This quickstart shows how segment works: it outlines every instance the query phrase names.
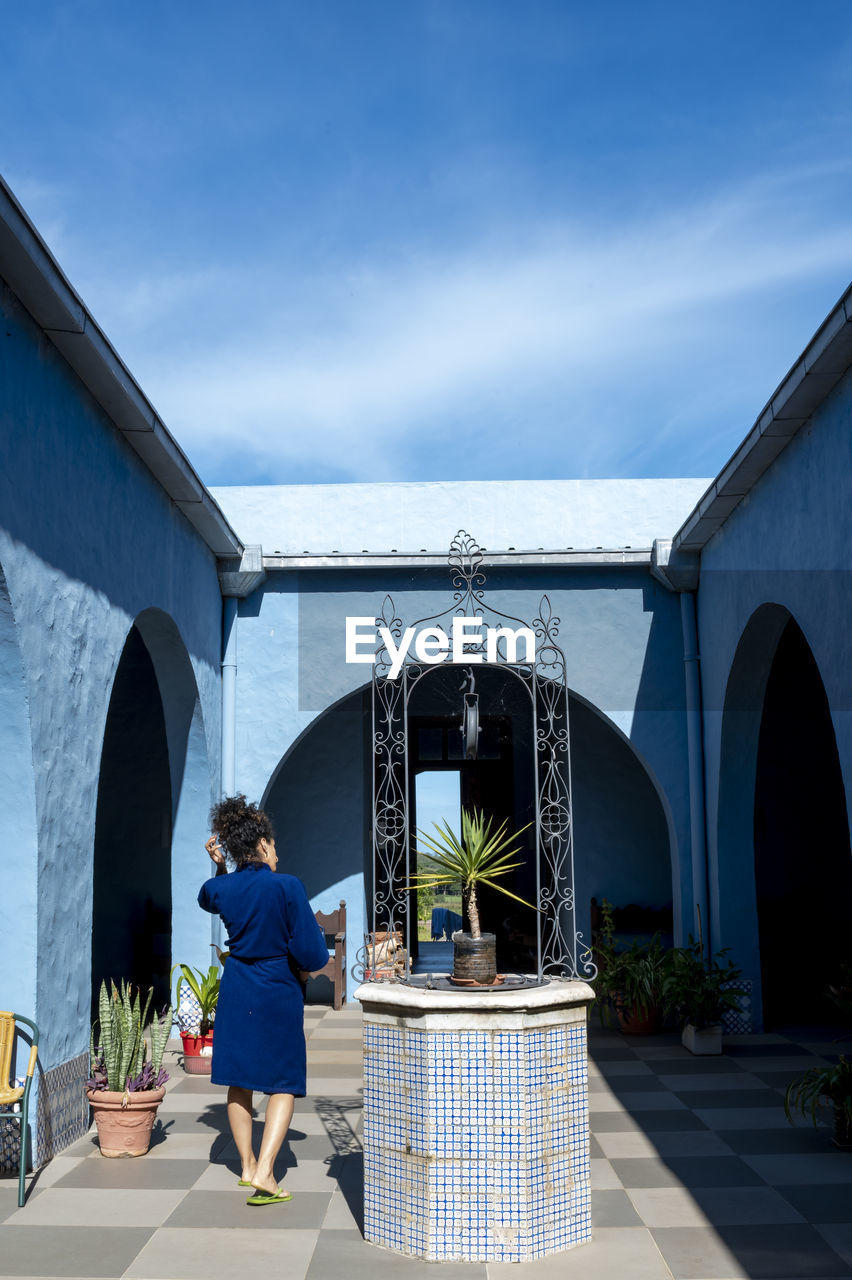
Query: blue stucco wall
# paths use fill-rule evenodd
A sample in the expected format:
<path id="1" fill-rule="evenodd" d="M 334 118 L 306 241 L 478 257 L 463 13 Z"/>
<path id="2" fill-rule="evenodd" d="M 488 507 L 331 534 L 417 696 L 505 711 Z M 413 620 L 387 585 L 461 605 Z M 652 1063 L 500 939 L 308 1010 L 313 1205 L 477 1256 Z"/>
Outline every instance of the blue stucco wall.
<path id="1" fill-rule="evenodd" d="M 755 767 L 763 694 L 780 632 L 790 615 L 796 620 L 813 652 L 829 701 L 848 806 L 852 806 L 852 640 L 847 620 L 852 616 L 852 574 L 849 564 L 852 457 L 852 375 L 847 374 L 706 546 L 702 555 L 698 605 L 705 725 L 707 821 L 714 945 L 728 947 L 759 987 L 760 966 L 756 909 L 753 836 Z M 805 931 L 815 922 L 801 922 Z"/>
<path id="2" fill-rule="evenodd" d="M 219 663 L 221 602 L 212 554 L 11 293 L 0 285 L 3 328 L 0 343 L 0 430 L 5 456 L 0 475 L 0 564 L 8 592 L 2 646 L 19 674 L 3 672 L 4 699 L 18 682 L 14 726 L 3 725 L 3 756 L 18 752 L 18 760 L 4 763 L 4 779 L 21 810 L 6 804 L 2 815 L 4 855 L 16 857 L 16 911 L 8 916 L 1 1003 L 34 1014 L 42 1029 L 42 1061 L 46 1069 L 88 1048 L 93 844 L 101 749 L 112 683 L 128 632 L 136 618 L 151 653 L 163 696 L 179 845 L 174 848 L 176 894 L 186 897 L 207 873 L 199 831 L 179 811 L 205 811 L 218 781 L 220 718 Z M 193 894 L 186 923 L 175 914 L 179 958 L 207 961 L 210 924 L 195 907 Z M 34 798 L 35 832 L 26 818 L 28 785 Z M 186 780 L 194 801 L 184 791 L 187 734 L 192 739 Z M 17 785 L 8 770 L 28 774 Z"/>
<path id="3" fill-rule="evenodd" d="M 388 592 L 406 623 L 437 613 L 452 603 L 448 572 L 432 569 L 412 571 L 280 571 L 271 573 L 263 587 L 241 605 L 238 625 L 237 748 L 238 787 L 251 796 L 264 796 L 285 754 L 305 735 L 288 764 L 289 824 L 298 835 L 291 869 L 311 883 L 318 908 L 343 895 L 343 886 L 362 874 L 364 826 L 363 795 L 370 764 L 362 755 L 359 691 L 370 676 L 369 666 L 345 664 L 344 632 L 346 615 L 375 616 Z M 560 621 L 560 641 L 566 654 L 569 688 L 596 709 L 614 743 L 599 772 L 586 771 L 601 787 L 587 795 L 588 837 L 585 852 L 578 846 L 578 894 L 607 892 L 602 854 L 617 839 L 624 839 L 618 885 L 622 900 L 661 902 L 674 897 L 676 918 L 691 902 L 688 857 L 661 881 L 658 861 L 643 858 L 643 848 L 664 830 L 676 849 L 689 850 L 689 829 L 681 626 L 678 600 L 641 568 L 607 570 L 505 570 L 488 574 L 485 601 L 504 612 L 525 619 L 535 618 L 545 591 Z M 628 797 L 634 781 L 631 769 L 624 770 L 614 744 L 616 739 L 659 798 L 659 819 L 630 830 Z M 310 846 L 311 812 L 324 805 L 319 820 L 330 848 L 335 830 L 349 832 L 349 855 L 342 843 L 336 861 L 323 859 L 326 883 L 318 884 Z M 619 825 L 619 835 L 596 840 L 595 823 L 605 813 L 607 796 L 615 811 L 608 821 Z M 363 928 L 351 920 L 350 956 L 362 941 Z M 345 699 L 349 720 L 326 709 Z M 278 815 L 279 837 L 289 846 Z M 356 896 L 363 903 L 361 881 Z"/>

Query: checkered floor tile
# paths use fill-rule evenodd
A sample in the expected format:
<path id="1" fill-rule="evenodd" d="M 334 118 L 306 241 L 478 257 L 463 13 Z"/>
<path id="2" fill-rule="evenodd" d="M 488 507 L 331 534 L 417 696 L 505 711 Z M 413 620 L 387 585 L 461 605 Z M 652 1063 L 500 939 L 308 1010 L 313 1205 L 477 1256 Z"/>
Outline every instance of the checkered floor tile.
<path id="1" fill-rule="evenodd" d="M 789 1280 L 852 1277 L 852 1155 L 832 1147 L 828 1128 L 787 1124 L 782 1107 L 784 1087 L 793 1076 L 838 1054 L 828 1031 L 730 1037 L 721 1058 L 692 1058 L 675 1036 L 633 1037 L 602 1031 L 593 1020 L 590 1030 L 590 1096 L 594 1239 L 590 1245 L 512 1270 L 541 1280 L 616 1280 Z M 246 1206 L 224 1108 L 224 1092 L 200 1077 L 186 1077 L 173 1058 L 173 1075 L 148 1157 L 137 1160 L 104 1160 L 91 1133 L 31 1177 L 26 1206 L 16 1209 L 16 1181 L 0 1178 L 0 1277 L 132 1277 L 136 1280 L 204 1279 L 323 1280 L 343 1272 L 347 1280 L 434 1277 L 440 1267 L 440 1280 L 497 1280 L 512 1264 L 426 1264 L 365 1245 L 361 1235 L 362 1169 L 360 1140 L 361 1022 L 358 1006 L 339 1011 L 308 1009 L 309 1097 L 299 1100 L 277 1172 L 294 1196 L 289 1204 L 258 1210 Z"/>

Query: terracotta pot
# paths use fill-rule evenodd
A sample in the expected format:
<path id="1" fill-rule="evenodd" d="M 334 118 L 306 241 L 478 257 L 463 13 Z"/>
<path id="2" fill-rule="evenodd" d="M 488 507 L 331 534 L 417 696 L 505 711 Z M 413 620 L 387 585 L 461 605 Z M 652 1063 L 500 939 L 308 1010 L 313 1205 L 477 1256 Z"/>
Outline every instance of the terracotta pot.
<path id="1" fill-rule="evenodd" d="M 210 1075 L 212 1066 L 213 1030 L 203 1035 L 194 1035 L 181 1033 L 184 1056 L 184 1069 L 189 1074 L 199 1074 Z"/>
<path id="2" fill-rule="evenodd" d="M 454 953 L 453 978 L 471 985 L 494 985 L 497 971 L 496 966 L 496 934 L 484 932 L 480 938 L 475 939 L 468 933 L 458 931 L 452 934 Z"/>
<path id="3" fill-rule="evenodd" d="M 616 997 L 616 1007 L 619 1025 L 619 1029 L 625 1034 L 636 1035 L 644 1035 L 655 1034 L 660 1030 L 661 1020 L 661 1010 L 656 1006 L 638 1006 L 634 1008 L 619 1002 Z"/>
<path id="4" fill-rule="evenodd" d="M 94 1113 L 101 1154 L 107 1158 L 143 1156 L 149 1149 L 151 1134 L 159 1105 L 165 1095 L 165 1087 L 157 1089 L 126 1093 L 115 1091 L 87 1091 L 86 1095 Z"/>

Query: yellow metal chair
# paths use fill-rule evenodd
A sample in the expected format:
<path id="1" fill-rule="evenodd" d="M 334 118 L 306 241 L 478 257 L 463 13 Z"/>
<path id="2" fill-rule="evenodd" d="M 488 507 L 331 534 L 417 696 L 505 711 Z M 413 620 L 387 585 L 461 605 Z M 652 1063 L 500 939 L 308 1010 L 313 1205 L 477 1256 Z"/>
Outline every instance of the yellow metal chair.
<path id="1" fill-rule="evenodd" d="M 25 1181 L 29 1154 L 32 1148 L 31 1128 L 29 1120 L 29 1099 L 32 1081 L 35 1072 L 39 1034 L 36 1023 L 22 1015 L 0 1011 L 0 1121 L 17 1121 L 20 1126 L 20 1152 L 18 1206 L 23 1206 L 25 1201 Z M 25 1083 L 22 1087 L 12 1084 L 16 1027 L 18 1022 L 25 1024 L 31 1030 L 31 1048 Z M 19 1111 L 13 1110 L 17 1103 L 20 1107 Z"/>

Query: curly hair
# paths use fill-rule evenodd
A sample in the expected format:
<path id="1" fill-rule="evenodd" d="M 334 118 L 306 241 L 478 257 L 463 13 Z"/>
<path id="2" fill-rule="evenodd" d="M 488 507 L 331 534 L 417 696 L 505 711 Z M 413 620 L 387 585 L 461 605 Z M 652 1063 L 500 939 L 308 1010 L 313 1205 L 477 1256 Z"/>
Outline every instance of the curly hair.
<path id="1" fill-rule="evenodd" d="M 270 819 L 256 804 L 247 802 L 245 795 L 240 794 L 225 798 L 213 807 L 210 814 L 210 827 L 217 837 L 227 857 L 237 868 L 258 860 L 257 845 L 261 839 L 273 840 L 274 832 Z"/>

